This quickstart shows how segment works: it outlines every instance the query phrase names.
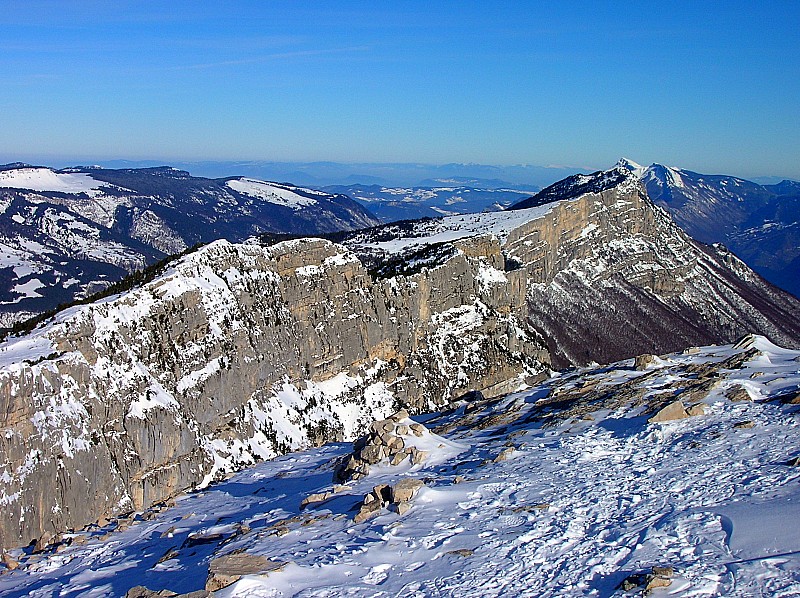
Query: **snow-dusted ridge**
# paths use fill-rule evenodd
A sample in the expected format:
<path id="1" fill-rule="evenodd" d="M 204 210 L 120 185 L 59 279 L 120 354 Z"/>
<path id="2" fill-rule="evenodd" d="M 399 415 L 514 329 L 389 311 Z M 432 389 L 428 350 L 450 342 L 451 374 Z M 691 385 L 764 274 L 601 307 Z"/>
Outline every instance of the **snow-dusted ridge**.
<path id="1" fill-rule="evenodd" d="M 307 194 L 327 195 L 326 194 L 306 189 L 302 189 L 303 194 L 296 192 L 301 188 L 267 182 L 249 178 L 240 178 L 226 181 L 226 186 L 238 192 L 267 202 L 290 207 L 296 210 L 302 207 L 316 205 L 317 201 Z"/>
<path id="2" fill-rule="evenodd" d="M 108 183 L 94 179 L 86 173 L 57 172 L 49 168 L 39 167 L 26 167 L 16 169 L 0 170 L 0 187 L 23 189 L 35 191 L 49 191 L 73 194 L 86 193 L 90 195 L 96 195 L 102 193 L 102 188 L 110 186 Z"/>
<path id="3" fill-rule="evenodd" d="M 757 336 L 737 346 L 711 346 L 663 356 L 644 369 L 634 370 L 630 361 L 560 374 L 536 387 L 495 400 L 457 406 L 456 410 L 414 418 L 432 430 L 419 440 L 434 458 L 438 449 L 447 457 L 416 465 L 383 466 L 301 510 L 304 497 L 331 490 L 334 464 L 351 450 L 350 444 L 332 444 L 259 464 L 203 491 L 179 496 L 174 505 L 65 535 L 62 547 L 34 558 L 17 549 L 10 553 L 22 566 L 0 577 L 0 593 L 10 597 L 56 593 L 122 596 L 135 585 L 186 593 L 204 588 L 211 561 L 225 555 L 268 559 L 279 570 L 246 575 L 213 595 L 229 597 L 348 596 L 579 596 L 617 598 L 633 595 L 618 588 L 624 579 L 657 566 L 672 569 L 669 587 L 654 590 L 651 596 L 710 597 L 792 596 L 800 593 L 800 542 L 794 522 L 800 514 L 800 468 L 797 463 L 798 406 L 788 403 L 800 387 L 799 352 L 783 349 Z M 395 484 L 404 477 L 425 481 L 404 516 L 383 508 L 374 518 L 355 525 L 352 519 L 364 496 L 378 484 Z M 686 402 L 703 404 L 703 415 L 650 424 L 647 403 L 657 402 L 667 386 Z M 544 427 L 542 414 L 550 396 L 574 398 L 568 409 L 583 404 L 582 415 L 553 419 Z M 697 384 L 712 381 L 701 394 Z"/>

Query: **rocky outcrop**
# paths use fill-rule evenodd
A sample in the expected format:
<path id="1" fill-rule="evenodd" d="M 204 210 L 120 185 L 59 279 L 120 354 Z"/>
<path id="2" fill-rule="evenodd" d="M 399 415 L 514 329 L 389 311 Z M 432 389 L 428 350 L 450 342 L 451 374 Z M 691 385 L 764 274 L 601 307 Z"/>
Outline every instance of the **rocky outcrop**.
<path id="1" fill-rule="evenodd" d="M 661 208 L 655 206 L 636 177 L 620 167 L 608 172 L 574 177 L 571 185 L 557 184 L 531 199 L 554 202 L 548 213 L 511 231 L 503 250 L 527 271 L 530 321 L 547 340 L 556 365 L 610 363 L 644 352 L 659 354 L 680 350 L 687 346 L 729 343 L 755 330 L 779 344 L 796 348 L 800 342 L 800 304 L 794 297 L 767 283 L 721 246 L 711 247 L 697 243 L 684 233 Z"/>
<path id="2" fill-rule="evenodd" d="M 0 345 L 0 453 L 4 458 L 0 468 L 0 546 L 11 546 L 90 523 L 102 516 L 142 509 L 190 487 L 203 485 L 259 459 L 331 440 L 354 439 L 374 420 L 403 407 L 416 412 L 435 408 L 475 388 L 490 396 L 541 370 L 549 357 L 534 330 L 525 324 L 525 279 L 521 271 L 487 286 L 479 274 L 487 268 L 506 269 L 497 240 L 462 241 L 459 250 L 436 266 L 412 274 L 374 279 L 352 253 L 332 242 L 305 238 L 274 245 L 215 243 L 185 257 L 159 278 L 125 295 L 67 311 L 23 339 L 12 339 Z"/>

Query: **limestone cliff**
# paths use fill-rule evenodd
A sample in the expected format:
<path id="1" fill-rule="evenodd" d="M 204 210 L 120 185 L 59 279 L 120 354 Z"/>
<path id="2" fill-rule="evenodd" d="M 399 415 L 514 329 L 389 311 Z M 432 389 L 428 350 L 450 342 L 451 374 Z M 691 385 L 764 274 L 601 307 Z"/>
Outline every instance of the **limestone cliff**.
<path id="1" fill-rule="evenodd" d="M 123 296 L 63 312 L 53 321 L 24 338 L 10 340 L 0 345 L 0 456 L 1 545 L 8 546 L 89 523 L 106 514 L 141 509 L 189 487 L 205 484 L 253 461 L 317 443 L 354 438 L 374 419 L 403 406 L 415 411 L 430 410 L 473 388 L 490 394 L 519 387 L 525 377 L 542 369 L 549 356 L 534 331 L 525 325 L 525 273 L 504 273 L 504 260 L 497 239 L 465 240 L 441 265 L 404 276 L 373 278 L 351 252 L 326 240 L 304 239 L 274 245 L 215 243 L 181 260 L 163 276 Z M 480 278 L 485 271 L 495 273 L 491 285 Z"/>

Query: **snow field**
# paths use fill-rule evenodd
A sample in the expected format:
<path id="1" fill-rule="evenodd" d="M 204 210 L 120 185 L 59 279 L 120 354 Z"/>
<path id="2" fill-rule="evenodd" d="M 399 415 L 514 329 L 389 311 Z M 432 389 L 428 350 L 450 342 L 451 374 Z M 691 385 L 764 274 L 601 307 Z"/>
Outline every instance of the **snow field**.
<path id="1" fill-rule="evenodd" d="M 416 418 L 443 435 L 426 434 L 418 444 L 438 457 L 418 466 L 377 467 L 364 479 L 349 484 L 322 503 L 300 511 L 299 502 L 309 494 L 331 488 L 333 461 L 349 452 L 351 445 L 335 444 L 262 463 L 204 491 L 181 497 L 174 506 L 102 539 L 107 530 L 80 533 L 87 541 L 27 564 L 23 570 L 0 576 L 2 595 L 122 595 L 132 584 L 183 592 L 202 588 L 210 558 L 239 550 L 290 563 L 281 572 L 246 576 L 215 596 L 622 596 L 615 588 L 628 575 L 660 564 L 676 569 L 671 587 L 654 591 L 653 596 L 790 596 L 800 594 L 800 536 L 796 522 L 800 507 L 800 469 L 787 466 L 787 459 L 797 456 L 797 408 L 770 399 L 800 386 L 799 352 L 783 350 L 758 337 L 748 343 L 762 352 L 738 370 L 723 372 L 720 384 L 705 400 L 707 415 L 652 425 L 639 408 L 599 409 L 585 419 L 568 419 L 548 428 L 527 417 L 549 387 L 581 385 L 586 380 L 609 386 L 641 377 L 649 392 L 657 392 L 666 381 L 686 376 L 686 364 L 718 362 L 746 348 L 709 347 L 694 355 L 670 355 L 642 373 L 625 364 L 556 376 L 542 387 L 442 416 Z M 389 511 L 358 525 L 352 523 L 353 510 L 376 483 L 395 483 L 403 475 L 426 482 L 403 517 Z M 756 402 L 731 402 L 723 396 L 730 386 L 744 384 Z"/>

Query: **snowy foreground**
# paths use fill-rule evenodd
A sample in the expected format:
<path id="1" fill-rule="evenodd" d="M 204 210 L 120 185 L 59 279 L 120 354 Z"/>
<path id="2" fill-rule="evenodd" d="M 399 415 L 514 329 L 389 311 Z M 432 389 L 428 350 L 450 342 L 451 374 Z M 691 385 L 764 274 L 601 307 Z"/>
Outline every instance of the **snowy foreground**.
<path id="1" fill-rule="evenodd" d="M 137 515 L 129 526 L 118 521 L 71 535 L 71 542 L 41 555 L 13 552 L 21 567 L 0 576 L 2 596 L 122 596 L 135 585 L 184 593 L 204 588 L 211 559 L 233 553 L 260 555 L 286 564 L 275 572 L 244 576 L 215 596 L 642 596 L 641 588 L 627 594 L 617 587 L 630 574 L 649 572 L 654 565 L 673 567 L 672 585 L 652 591 L 652 596 L 800 596 L 800 469 L 797 465 L 800 405 L 790 403 L 800 387 L 800 352 L 780 349 L 759 336 L 736 347 L 707 347 L 696 353 L 667 356 L 637 371 L 630 360 L 613 366 L 562 373 L 541 386 L 494 401 L 465 404 L 453 412 L 415 419 L 431 429 L 414 442 L 430 456 L 422 465 L 375 466 L 369 475 L 338 490 L 332 497 L 301 510 L 300 503 L 307 495 L 332 489 L 333 460 L 350 453 L 352 445 L 338 444 L 293 454 L 258 465 L 204 491 L 180 496 L 175 505 Z M 394 483 L 405 475 L 425 482 L 404 516 L 383 508 L 378 516 L 356 525 L 352 519 L 364 497 L 377 483 Z M 684 397 L 704 375 L 708 383 L 702 396 L 705 414 L 659 423 L 649 423 L 653 404 L 667 396 Z M 748 360 L 731 368 L 702 367 L 744 354 Z"/>

